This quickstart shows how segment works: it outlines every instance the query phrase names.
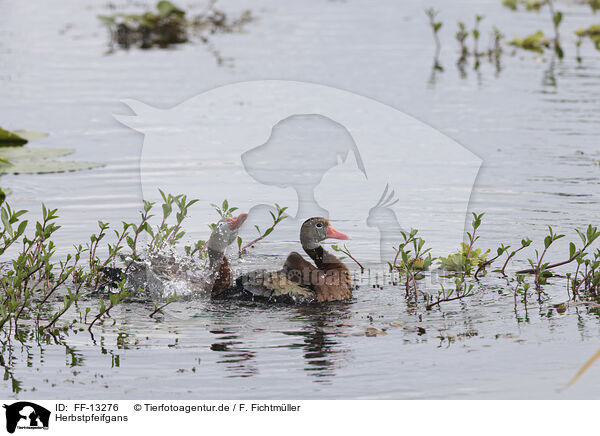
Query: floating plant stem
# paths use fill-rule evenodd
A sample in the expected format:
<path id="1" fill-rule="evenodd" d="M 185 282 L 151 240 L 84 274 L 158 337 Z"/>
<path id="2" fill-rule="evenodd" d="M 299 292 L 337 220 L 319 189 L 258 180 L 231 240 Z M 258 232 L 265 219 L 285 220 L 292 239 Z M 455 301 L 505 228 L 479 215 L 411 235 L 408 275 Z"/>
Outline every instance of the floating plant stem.
<path id="1" fill-rule="evenodd" d="M 502 245 L 497 249 L 497 255 L 491 259 L 485 261 L 480 263 L 474 275 L 474 278 L 477 279 L 479 273 L 501 256 L 511 247 L 509 246 L 504 246 L 504 244 L 500 244 Z"/>
<path id="2" fill-rule="evenodd" d="M 179 297 L 175 291 L 172 296 L 168 297 L 165 303 L 161 305 L 155 304 L 155 310 L 148 316 L 151 317 L 151 318 L 160 311 L 162 314 L 162 309 L 163 309 L 170 304 L 178 299 Z"/>
<path id="3" fill-rule="evenodd" d="M 109 297 L 109 303 L 107 307 L 103 299 L 100 299 L 100 307 L 99 312 L 94 318 L 87 328 L 91 332 L 94 325 L 97 321 L 104 317 L 110 317 L 110 311 L 128 297 L 132 295 L 132 293 L 122 289 L 124 282 L 122 282 L 120 291 L 115 293 L 111 293 Z"/>
<path id="4" fill-rule="evenodd" d="M 532 242 L 529 238 L 528 238 L 521 240 L 521 247 L 511 252 L 508 256 L 502 267 L 498 272 L 499 272 L 504 275 L 506 275 L 505 270 L 510 260 L 520 251 L 529 246 Z"/>
<path id="5" fill-rule="evenodd" d="M 455 288 L 453 289 L 446 290 L 443 285 L 440 285 L 441 289 L 437 295 L 436 301 L 427 303 L 426 306 L 426 310 L 432 310 L 433 307 L 438 306 L 442 303 L 462 299 L 473 295 L 472 290 L 474 286 L 473 284 L 465 285 L 465 276 L 460 277 L 455 279 Z"/>

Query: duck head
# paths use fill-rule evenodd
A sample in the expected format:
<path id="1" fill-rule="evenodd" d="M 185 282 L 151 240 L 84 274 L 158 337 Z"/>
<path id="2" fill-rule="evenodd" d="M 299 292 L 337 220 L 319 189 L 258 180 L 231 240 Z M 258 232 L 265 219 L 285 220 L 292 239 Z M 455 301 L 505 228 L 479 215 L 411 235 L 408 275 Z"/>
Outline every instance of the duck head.
<path id="1" fill-rule="evenodd" d="M 212 232 L 208 241 L 208 249 L 215 253 L 224 253 L 228 246 L 232 244 L 236 239 L 238 234 L 238 230 L 248 217 L 248 214 L 244 213 L 234 217 L 225 217 L 217 222 Z"/>
<path id="2" fill-rule="evenodd" d="M 325 218 L 321 217 L 313 217 L 304 222 L 301 228 L 300 235 L 300 239 L 302 246 L 306 249 L 314 249 L 319 246 L 321 241 L 331 238 L 333 239 L 348 240 L 348 236 L 338 231 L 330 225 L 329 221 Z"/>

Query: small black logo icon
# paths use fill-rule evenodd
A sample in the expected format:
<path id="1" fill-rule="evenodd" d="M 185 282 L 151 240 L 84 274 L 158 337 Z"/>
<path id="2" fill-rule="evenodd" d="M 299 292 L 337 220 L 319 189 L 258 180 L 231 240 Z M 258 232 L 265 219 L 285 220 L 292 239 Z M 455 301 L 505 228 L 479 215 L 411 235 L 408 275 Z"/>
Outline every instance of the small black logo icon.
<path id="1" fill-rule="evenodd" d="M 50 416 L 50 411 L 43 407 L 31 402 L 22 401 L 7 405 L 2 405 L 6 410 L 6 428 L 9 433 L 14 433 L 16 428 L 23 429 L 48 429 Z"/>

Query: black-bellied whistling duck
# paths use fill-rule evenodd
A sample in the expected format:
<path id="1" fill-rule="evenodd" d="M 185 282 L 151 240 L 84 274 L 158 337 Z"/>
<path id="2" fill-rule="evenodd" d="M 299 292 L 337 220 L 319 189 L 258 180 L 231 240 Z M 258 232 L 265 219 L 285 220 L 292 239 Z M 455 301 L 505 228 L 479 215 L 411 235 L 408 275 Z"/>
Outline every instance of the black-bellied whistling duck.
<path id="1" fill-rule="evenodd" d="M 153 292 L 162 293 L 167 282 L 176 279 L 185 279 L 211 293 L 216 293 L 233 285 L 233 276 L 229 263 L 225 255 L 226 248 L 236 240 L 239 228 L 246 221 L 248 214 L 244 213 L 235 217 L 229 218 L 222 218 L 215 226 L 207 243 L 207 249 L 209 260 L 209 271 L 206 279 L 200 279 L 192 273 L 195 271 L 188 266 L 179 264 L 173 254 L 155 254 L 144 260 L 136 260 L 128 267 L 127 286 L 136 289 L 142 288 Z M 103 286 L 109 288 L 116 288 L 124 273 L 123 268 L 111 268 L 105 267 L 101 271 L 106 278 L 107 283 Z"/>
<path id="2" fill-rule="evenodd" d="M 303 223 L 300 233 L 300 241 L 304 250 L 313 261 L 314 265 L 303 258 L 300 254 L 293 252 L 289 255 L 282 270 L 274 272 L 267 272 L 263 270 L 251 272 L 238 278 L 232 287 L 213 293 L 213 298 L 226 299 L 261 300 L 289 303 L 338 301 L 352 298 L 351 274 L 345 264 L 323 248 L 320 244 L 323 240 L 330 238 L 339 239 L 350 239 L 345 235 L 339 232 L 330 225 L 327 219 L 319 217 L 309 219 Z"/>
<path id="3" fill-rule="evenodd" d="M 233 285 L 233 275 L 231 271 L 230 265 L 225 255 L 226 248 L 236 240 L 240 226 L 244 223 L 248 216 L 245 212 L 241 214 L 232 218 L 223 218 L 217 222 L 211 234 L 207 243 L 207 249 L 209 260 L 209 283 L 212 283 L 211 288 L 211 294 L 215 294 Z"/>

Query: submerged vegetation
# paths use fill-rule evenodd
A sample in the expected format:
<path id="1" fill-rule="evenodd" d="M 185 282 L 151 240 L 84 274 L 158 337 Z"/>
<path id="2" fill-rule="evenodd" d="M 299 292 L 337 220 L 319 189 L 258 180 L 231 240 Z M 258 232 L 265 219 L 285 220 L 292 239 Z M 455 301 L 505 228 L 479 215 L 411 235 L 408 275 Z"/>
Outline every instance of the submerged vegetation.
<path id="1" fill-rule="evenodd" d="M 543 53 L 546 48 L 549 48 L 551 43 L 549 39 L 545 37 L 544 33 L 540 29 L 538 31 L 524 38 L 516 37 L 508 43 L 511 45 L 525 50 L 535 51 L 533 52 Z"/>
<path id="2" fill-rule="evenodd" d="M 101 15 L 97 17 L 105 24 L 109 31 L 111 44 L 111 50 L 114 46 L 124 49 L 135 47 L 143 49 L 148 49 L 153 47 L 166 48 L 172 45 L 187 43 L 195 34 L 203 42 L 208 42 L 208 36 L 219 32 L 228 33 L 241 30 L 248 23 L 254 19 L 249 11 L 243 11 L 239 17 L 231 18 L 215 7 L 216 0 L 210 1 L 208 6 L 201 14 L 193 16 L 188 12 L 168 1 L 162 0 L 157 3 L 154 10 L 149 10 L 142 13 L 129 14 L 121 13 L 110 15 Z"/>
<path id="3" fill-rule="evenodd" d="M 580 53 L 580 49 L 584 39 L 589 38 L 594 45 L 596 49 L 600 51 L 600 24 L 595 24 L 597 25 L 592 25 L 587 28 L 578 29 L 575 33 L 577 37 L 576 47 L 577 49 L 577 58 L 578 62 L 582 62 L 582 58 Z"/>
<path id="4" fill-rule="evenodd" d="M 552 37 L 546 36 L 542 30 L 537 30 L 526 36 L 516 36 L 506 42 L 510 46 L 520 49 L 541 54 L 545 54 L 547 50 L 552 49 L 553 55 L 559 59 L 563 59 L 565 55 L 560 30 L 564 16 L 562 11 L 556 9 L 554 0 L 502 0 L 502 5 L 513 11 L 524 10 L 530 12 L 548 11 L 554 35 Z M 481 64 L 480 59 L 485 56 L 495 65 L 497 74 L 501 71 L 502 42 L 505 36 L 498 28 L 494 27 L 490 35 L 490 47 L 484 51 L 479 51 L 480 29 L 480 24 L 484 17 L 476 14 L 473 28 L 469 29 L 463 21 L 458 21 L 458 28 L 455 34 L 455 38 L 459 45 L 459 57 L 456 63 L 462 78 L 466 77 L 466 68 L 467 60 L 472 56 L 474 60 L 473 69 L 478 70 Z M 435 21 L 440 12 L 431 8 L 424 10 L 429 19 L 429 25 L 432 29 L 436 49 L 434 59 L 434 67 L 430 81 L 434 81 L 436 71 L 444 71 L 440 61 L 441 43 L 439 32 L 443 25 L 443 21 Z M 575 31 L 576 60 L 582 63 L 581 47 L 585 39 L 589 39 L 594 45 L 596 49 L 600 51 L 600 24 L 594 24 L 586 28 L 582 28 Z M 589 5 L 594 13 L 600 9 L 600 2 L 596 0 L 586 0 L 582 3 Z M 469 38 L 473 40 L 469 45 Z"/>

